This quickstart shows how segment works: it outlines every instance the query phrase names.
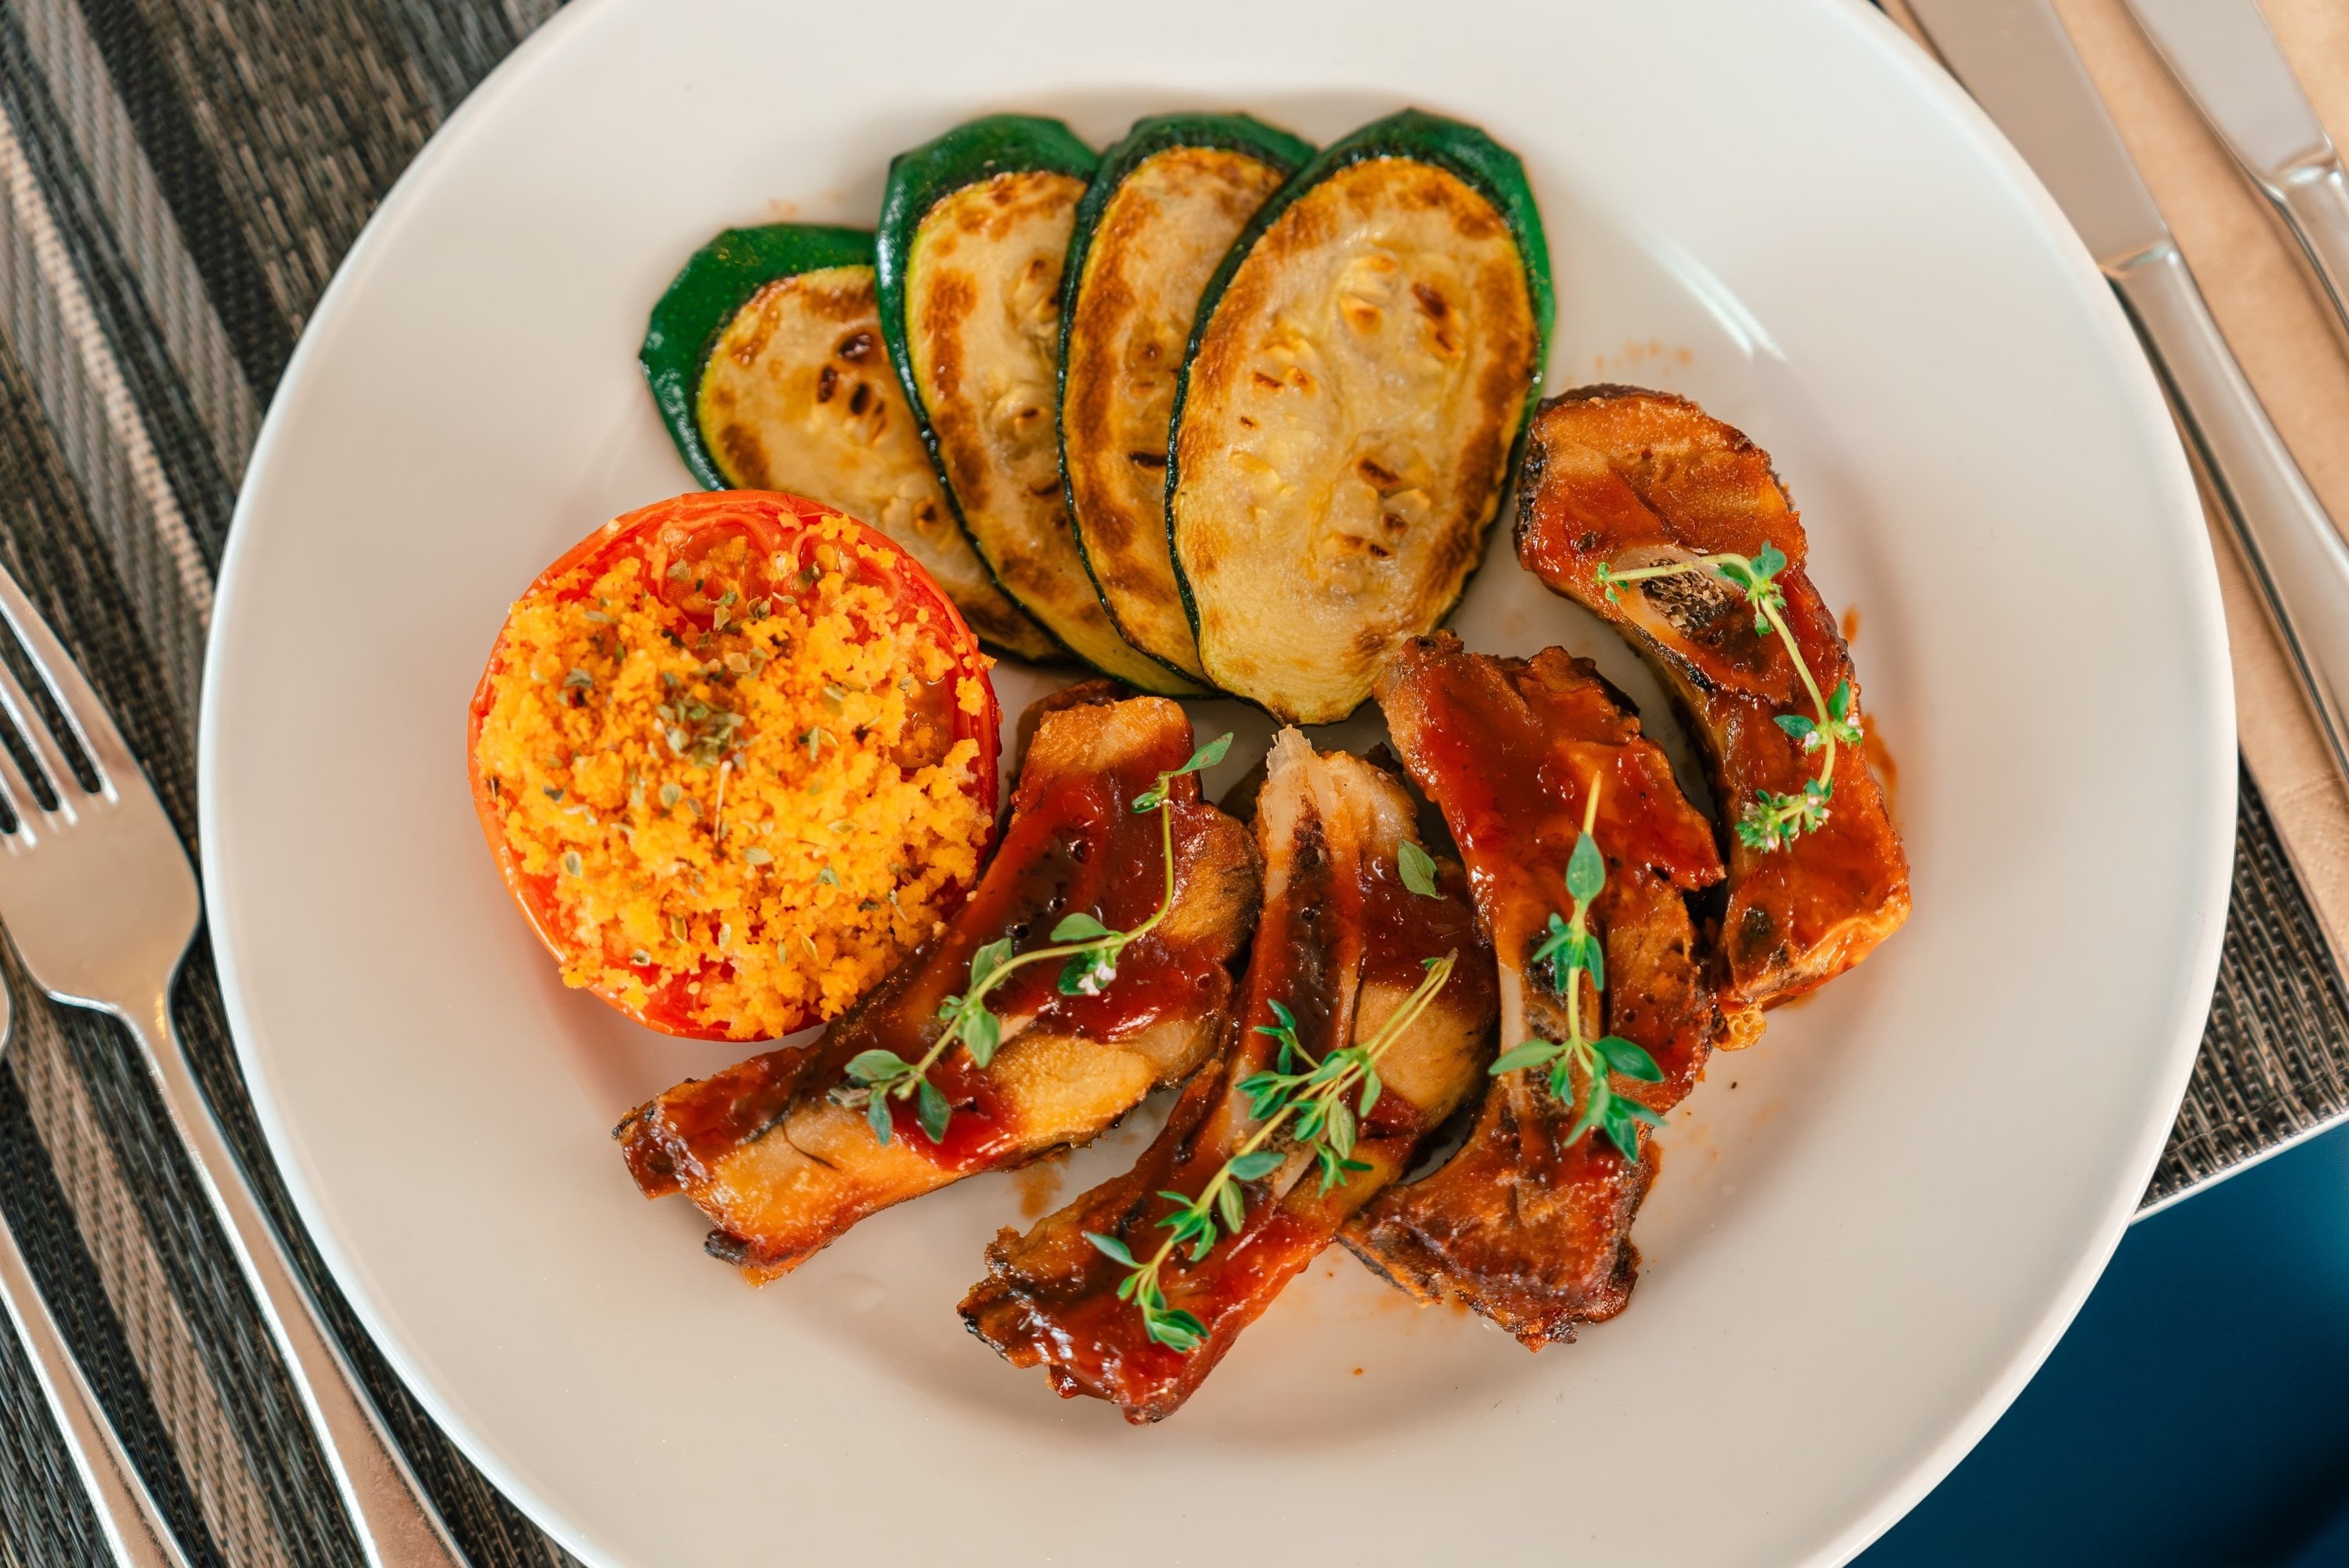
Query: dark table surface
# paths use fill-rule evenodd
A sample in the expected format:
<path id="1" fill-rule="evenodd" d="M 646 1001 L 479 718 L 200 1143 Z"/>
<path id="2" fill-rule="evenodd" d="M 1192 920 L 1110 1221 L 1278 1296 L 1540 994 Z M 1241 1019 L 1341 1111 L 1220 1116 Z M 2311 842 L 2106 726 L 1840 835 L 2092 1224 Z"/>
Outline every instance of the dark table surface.
<path id="1" fill-rule="evenodd" d="M 2323 1135 L 2134 1226 L 2085 1307 L 2044 1367 L 1995 1428 L 1939 1489 L 1859 1560 L 1865 1568 L 2110 1563 L 2149 1568 L 2305 1568 L 2349 1563 L 2349 1128 Z"/>

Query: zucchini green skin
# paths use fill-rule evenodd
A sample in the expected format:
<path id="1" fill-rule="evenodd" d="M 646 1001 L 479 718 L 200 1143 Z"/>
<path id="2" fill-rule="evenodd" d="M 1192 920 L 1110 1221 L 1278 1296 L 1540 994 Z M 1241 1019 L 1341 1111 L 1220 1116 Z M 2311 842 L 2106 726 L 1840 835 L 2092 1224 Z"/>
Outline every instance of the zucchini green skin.
<path id="1" fill-rule="evenodd" d="M 1316 154 L 1313 144 L 1247 114 L 1174 113 L 1136 119 L 1125 138 L 1102 151 L 1097 172 L 1077 209 L 1075 227 L 1062 276 L 1060 351 L 1056 406 L 1066 407 L 1070 338 L 1085 264 L 1099 221 L 1123 181 L 1150 158 L 1174 148 L 1206 147 L 1245 153 L 1290 178 Z M 1063 489 L 1081 561 L 1100 593 L 1100 578 L 1088 550 L 1069 476 L 1064 427 L 1061 436 Z M 1136 645 L 1137 649 L 1186 681 L 1192 678 L 1176 665 Z M 1116 621 L 1116 610 L 1103 593 L 1103 608 Z M 1179 397 L 1174 419 L 1179 424 Z"/>
<path id="2" fill-rule="evenodd" d="M 887 174 L 874 247 L 875 287 L 884 340 L 922 438 L 957 523 L 978 548 L 947 472 L 936 430 L 916 377 L 905 325 L 906 268 L 922 220 L 937 202 L 959 190 L 1000 173 L 1045 170 L 1091 181 L 1099 164 L 1098 155 L 1060 119 L 1001 113 L 969 121 L 893 160 Z M 993 570 L 984 548 L 979 558 Z"/>
<path id="3" fill-rule="evenodd" d="M 1102 151 L 1097 171 L 1076 212 L 1076 226 L 1062 278 L 1061 315 L 1062 380 L 1064 385 L 1068 333 L 1085 261 L 1101 216 L 1121 183 L 1151 156 L 1178 147 L 1208 147 L 1246 153 L 1291 177 L 1316 154 L 1312 144 L 1246 114 L 1171 114 L 1137 119 L 1125 138 Z M 1253 222 L 1242 239 L 1256 232 Z M 1219 282 L 1226 273 L 1218 268 Z"/>
<path id="4" fill-rule="evenodd" d="M 887 174 L 875 242 L 876 292 L 887 348 L 934 455 L 936 443 L 916 385 L 905 328 L 905 268 L 920 222 L 933 206 L 953 192 L 1001 173 L 1045 170 L 1092 181 L 1100 162 L 1099 156 L 1060 119 L 1003 113 L 970 121 L 893 159 Z"/>
<path id="5" fill-rule="evenodd" d="M 1177 382 L 1169 435 L 1166 495 L 1169 543 L 1178 590 L 1195 636 L 1201 630 L 1201 615 L 1174 535 L 1174 497 L 1180 481 L 1179 440 L 1188 397 L 1191 366 L 1228 284 L 1259 239 L 1299 198 L 1332 175 L 1361 161 L 1392 156 L 1421 161 L 1453 173 L 1492 201 L 1514 237 L 1525 269 L 1536 338 L 1531 383 L 1507 460 L 1507 472 L 1516 472 L 1545 377 L 1556 306 L 1554 277 L 1542 219 L 1520 159 L 1474 125 L 1415 109 L 1406 109 L 1364 126 L 1329 146 L 1297 172 L 1259 211 L 1232 248 L 1204 292 Z"/>
<path id="6" fill-rule="evenodd" d="M 774 279 L 840 266 L 875 264 L 874 232 L 843 227 L 782 223 L 724 231 L 692 255 L 653 307 L 638 356 L 658 411 L 683 461 L 698 483 L 709 490 L 730 489 L 709 451 L 698 424 L 697 407 L 703 367 L 719 335 L 758 291 Z"/>

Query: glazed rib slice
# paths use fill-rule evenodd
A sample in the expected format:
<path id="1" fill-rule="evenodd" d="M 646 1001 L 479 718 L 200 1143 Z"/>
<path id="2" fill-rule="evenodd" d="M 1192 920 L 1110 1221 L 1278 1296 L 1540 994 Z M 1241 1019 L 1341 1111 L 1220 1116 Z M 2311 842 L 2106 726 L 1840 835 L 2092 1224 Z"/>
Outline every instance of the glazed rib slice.
<path id="1" fill-rule="evenodd" d="M 893 1138 L 881 1144 L 860 1110 L 833 1102 L 854 1057 L 879 1047 L 915 1062 L 939 1036 L 941 1001 L 965 990 L 974 953 L 1007 936 L 1019 952 L 1041 945 L 1062 916 L 1083 910 L 1117 931 L 1136 927 L 1157 909 L 1165 886 L 1161 820 L 1130 804 L 1192 753 L 1192 726 L 1178 705 L 1159 697 L 1074 707 L 1044 717 L 1028 754 L 1000 850 L 962 911 L 814 1043 L 765 1053 L 707 1079 L 687 1081 L 632 1112 L 616 1131 L 633 1176 L 648 1197 L 681 1191 L 714 1222 L 708 1249 L 760 1282 L 792 1269 L 868 1214 L 985 1170 L 1007 1167 L 1097 1136 L 1156 1086 L 1181 1080 L 1226 1041 L 1231 1024 L 1229 960 L 1244 942 L 1256 913 L 1259 882 L 1246 828 L 1199 799 L 1195 774 L 1170 785 L 1175 893 L 1166 920 L 1124 949 L 1113 979 L 1095 995 L 1061 995 L 1054 962 L 1023 967 L 988 995 L 1004 1041 L 983 1072 L 957 1045 L 929 1074 L 954 1109 L 942 1142 L 930 1141 L 909 1102 L 892 1101 Z"/>
<path id="2" fill-rule="evenodd" d="M 1785 618 L 1822 694 L 1850 682 L 1852 722 L 1859 721 L 1857 676 L 1834 619 L 1804 571 L 1807 543 L 1799 519 L 1763 450 L 1687 400 L 1664 394 L 1605 385 L 1579 389 L 1546 403 L 1534 422 L 1519 484 L 1518 555 L 1547 585 L 1610 621 L 1664 677 L 1705 749 L 1715 799 L 1733 818 L 1761 791 L 1798 794 L 1816 773 L 1815 758 L 1776 724 L 1780 717 L 1816 719 L 1794 663 L 1777 636 L 1756 634 L 1753 610 L 1737 591 L 1711 572 L 1637 582 L 1609 599 L 1597 574 L 1602 567 L 1619 573 L 1726 552 L 1754 556 L 1774 544 L 1790 562 L 1777 578 L 1785 594 Z M 1906 855 L 1861 748 L 1847 745 L 1837 757 L 1826 822 L 1776 848 L 1758 849 L 1729 835 L 1728 900 L 1720 936 L 1732 992 L 1758 1008 L 1799 996 L 1854 965 L 1905 920 L 1910 905 Z"/>
<path id="3" fill-rule="evenodd" d="M 1319 755 L 1292 728 L 1275 740 L 1255 825 L 1267 869 L 1264 912 L 1244 987 L 1241 1034 L 1225 1058 L 1190 1081 L 1157 1140 L 1133 1170 L 1040 1222 L 1025 1237 L 1007 1229 L 988 1250 L 989 1274 L 961 1305 L 973 1332 L 1019 1367 L 1043 1364 L 1057 1392 L 1109 1399 L 1135 1423 L 1164 1418 L 1186 1400 L 1242 1332 L 1367 1200 L 1402 1171 L 1422 1138 L 1465 1099 L 1480 1077 L 1495 1009 L 1492 973 L 1455 866 L 1445 866 L 1435 895 L 1411 893 L 1399 878 L 1398 850 L 1413 834 L 1413 805 L 1400 781 L 1349 755 Z M 1379 1058 L 1383 1085 L 1351 1157 L 1366 1166 L 1327 1191 L 1303 1151 L 1247 1187 L 1245 1221 L 1195 1264 L 1184 1250 L 1171 1253 L 1159 1276 L 1170 1307 L 1192 1313 L 1204 1326 L 1200 1344 L 1186 1354 L 1151 1338 L 1139 1311 L 1117 1294 L 1128 1270 L 1087 1242 L 1086 1232 L 1121 1238 L 1137 1259 L 1148 1259 L 1170 1233 L 1158 1222 L 1179 1207 L 1163 1192 L 1196 1196 L 1260 1126 L 1238 1084 L 1276 1064 L 1277 1043 L 1256 1027 L 1276 1022 L 1275 1002 L 1289 1008 L 1302 1049 L 1319 1060 L 1335 1046 L 1369 1040 L 1424 979 L 1423 960 L 1458 954 L 1450 979 Z"/>
<path id="4" fill-rule="evenodd" d="M 1466 861 L 1478 914 L 1497 956 L 1502 1046 L 1566 1038 L 1564 1006 L 1530 959 L 1552 913 L 1573 910 L 1564 878 L 1594 780 L 1600 793 L 1593 835 L 1606 861 L 1606 883 L 1591 906 L 1591 926 L 1604 943 L 1604 1029 L 1645 1048 L 1661 1069 L 1661 1082 L 1613 1078 L 1613 1088 L 1661 1112 L 1688 1092 L 1728 1026 L 1707 981 L 1684 895 L 1723 877 L 1709 824 L 1682 797 L 1663 757 L 1589 663 L 1549 648 L 1529 661 L 1471 655 L 1447 632 L 1409 643 L 1383 671 L 1378 693 L 1393 741 L 1413 778 L 1440 810 Z M 1622 1310 L 1638 1263 L 1628 1232 L 1657 1166 L 1643 1127 L 1636 1163 L 1595 1130 L 1570 1141 L 1576 1109 L 1555 1098 L 1540 1068 L 1495 1077 L 1464 1145 L 1433 1175 L 1385 1191 L 1346 1227 L 1345 1243 L 1370 1265 L 1424 1301 L 1457 1299 L 1537 1348 Z"/>

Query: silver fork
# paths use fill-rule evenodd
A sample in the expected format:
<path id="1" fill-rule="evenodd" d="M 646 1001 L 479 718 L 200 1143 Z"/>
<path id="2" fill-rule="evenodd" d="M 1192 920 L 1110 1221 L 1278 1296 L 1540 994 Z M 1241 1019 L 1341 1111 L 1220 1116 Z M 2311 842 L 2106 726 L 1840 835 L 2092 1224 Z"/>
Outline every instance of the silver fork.
<path id="1" fill-rule="evenodd" d="M 0 1214 L 0 1304 L 27 1354 L 81 1482 L 96 1510 L 114 1558 L 126 1568 L 188 1568 L 188 1563 L 71 1354 L 42 1295 L 5 1214 Z M 0 1050 L 4 1050 L 13 1020 L 6 986 L 0 985 Z"/>
<path id="2" fill-rule="evenodd" d="M 368 1562 L 378 1568 L 458 1568 L 462 1560 L 384 1429 L 309 1297 L 201 1089 L 171 1018 L 170 988 L 195 931 L 201 903 L 193 871 L 159 799 L 98 696 L 13 578 L 0 569 L 0 612 L 71 732 L 55 736 L 5 664 L 0 662 L 0 708 L 36 760 L 57 805 L 49 810 L 15 758 L 0 747 L 0 796 L 17 820 L 14 831 L 0 832 L 0 913 L 29 975 L 52 998 L 113 1015 L 134 1037 L 309 1418 Z M 76 746 L 98 779 L 96 791 L 81 787 L 60 743 Z"/>

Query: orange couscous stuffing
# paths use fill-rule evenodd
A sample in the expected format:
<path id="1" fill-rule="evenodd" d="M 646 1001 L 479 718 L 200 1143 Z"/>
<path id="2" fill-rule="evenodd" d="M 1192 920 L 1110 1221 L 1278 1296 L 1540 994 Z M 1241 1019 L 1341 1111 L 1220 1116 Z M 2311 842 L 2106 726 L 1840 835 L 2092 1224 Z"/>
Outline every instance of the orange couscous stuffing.
<path id="1" fill-rule="evenodd" d="M 994 705 L 978 656 L 941 598 L 908 591 L 905 573 L 920 571 L 859 524 L 812 507 L 773 537 L 756 528 L 656 526 L 632 549 L 590 540 L 514 605 L 475 705 L 475 794 L 525 909 L 563 958 L 563 977 L 671 1032 L 741 1039 L 771 1037 L 842 1012 L 915 944 L 932 934 L 976 877 L 992 827 Z"/>

